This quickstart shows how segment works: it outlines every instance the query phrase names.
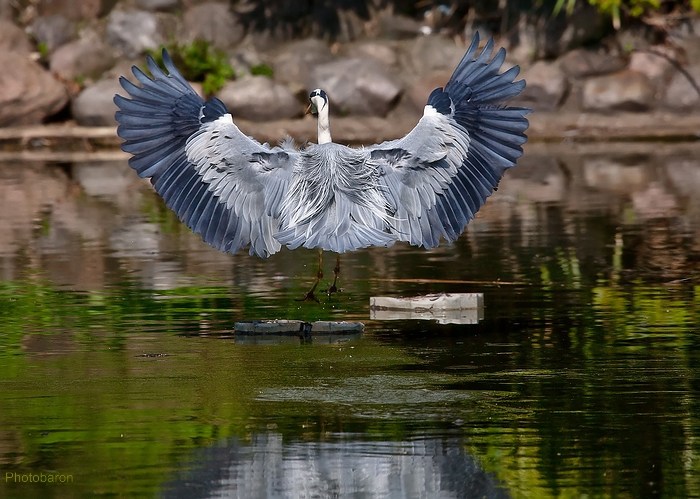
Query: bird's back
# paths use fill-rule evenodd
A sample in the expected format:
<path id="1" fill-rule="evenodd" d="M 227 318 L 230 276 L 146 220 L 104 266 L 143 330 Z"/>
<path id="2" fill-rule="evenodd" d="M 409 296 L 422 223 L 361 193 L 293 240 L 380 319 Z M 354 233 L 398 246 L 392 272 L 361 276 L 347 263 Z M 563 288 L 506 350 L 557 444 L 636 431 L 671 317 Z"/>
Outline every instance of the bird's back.
<path id="1" fill-rule="evenodd" d="M 302 245 L 309 248 L 319 247 L 323 249 L 342 253 L 346 251 L 372 245 L 391 245 L 397 238 L 385 232 L 387 213 L 386 202 L 379 189 L 378 170 L 367 164 L 367 156 L 363 151 L 331 142 L 324 144 L 311 144 L 302 153 L 301 160 L 295 166 L 290 185 L 282 207 L 284 230 L 276 236 L 280 242 L 294 248 Z"/>

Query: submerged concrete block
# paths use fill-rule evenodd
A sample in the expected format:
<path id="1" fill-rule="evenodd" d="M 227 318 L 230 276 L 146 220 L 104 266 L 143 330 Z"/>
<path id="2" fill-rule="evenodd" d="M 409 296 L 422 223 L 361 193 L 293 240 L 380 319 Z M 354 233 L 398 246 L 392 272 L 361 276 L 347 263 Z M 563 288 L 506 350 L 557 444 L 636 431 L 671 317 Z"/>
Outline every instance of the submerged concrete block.
<path id="1" fill-rule="evenodd" d="M 463 310 L 483 308 L 484 304 L 483 299 L 483 293 L 444 293 L 440 294 L 431 294 L 422 296 L 401 298 L 391 297 L 370 297 L 370 310 L 412 310 L 417 312 L 426 311 L 449 310 Z"/>

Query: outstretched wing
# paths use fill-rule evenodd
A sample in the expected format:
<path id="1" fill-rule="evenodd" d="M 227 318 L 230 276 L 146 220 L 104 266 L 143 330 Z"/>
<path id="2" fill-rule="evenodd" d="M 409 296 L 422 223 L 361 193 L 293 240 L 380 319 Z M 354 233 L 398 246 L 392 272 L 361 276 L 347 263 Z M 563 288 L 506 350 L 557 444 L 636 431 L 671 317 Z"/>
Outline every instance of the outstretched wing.
<path id="1" fill-rule="evenodd" d="M 498 75 L 505 58 L 505 51 L 502 47 L 491 60 L 493 40 L 489 40 L 481 53 L 476 57 L 479 41 L 478 33 L 445 88 L 438 88 L 430 95 L 423 116 L 416 127 L 403 138 L 367 148 L 368 162 L 380 170 L 380 183 L 395 221 L 388 229 L 401 240 L 430 248 L 438 245 L 441 236 L 450 242 L 456 239 L 499 183 L 506 169 L 513 166 L 522 153 L 522 146 L 527 139 L 524 133 L 529 124 L 525 116 L 532 111 L 526 108 L 504 107 L 505 103 L 520 93 L 525 86 L 525 80 L 513 81 L 520 70 L 516 66 Z"/>
<path id="2" fill-rule="evenodd" d="M 116 95 L 114 101 L 117 106 L 118 135 L 125 140 L 121 149 L 133 155 L 128 163 L 142 177 L 149 177 L 157 192 L 191 230 L 202 235 L 203 240 L 219 250 L 232 253 L 250 244 L 250 253 L 266 257 L 280 249 L 280 243 L 272 236 L 279 230 L 280 206 L 298 153 L 290 144 L 272 149 L 244 135 L 233 122 L 223 103 L 214 97 L 209 103 L 200 98 L 174 66 L 167 52 L 163 50 L 163 62 L 169 74 L 165 74 L 149 55 L 147 63 L 152 79 L 135 66 L 132 70 L 141 87 L 122 77 L 119 82 L 132 99 Z"/>

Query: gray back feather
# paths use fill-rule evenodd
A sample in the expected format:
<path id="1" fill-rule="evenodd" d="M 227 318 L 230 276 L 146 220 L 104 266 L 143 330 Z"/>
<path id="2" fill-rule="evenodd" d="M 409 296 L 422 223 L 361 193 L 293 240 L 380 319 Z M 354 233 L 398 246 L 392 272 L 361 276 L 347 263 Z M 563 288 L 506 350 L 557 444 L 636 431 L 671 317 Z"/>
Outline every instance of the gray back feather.
<path id="1" fill-rule="evenodd" d="M 276 237 L 282 243 L 293 249 L 299 246 L 335 251 L 340 253 L 372 245 L 385 246 L 392 245 L 396 237 L 385 232 L 387 213 L 386 201 L 379 188 L 379 172 L 367 167 L 364 151 L 333 143 L 318 145 L 312 144 L 303 151 L 294 171 L 282 208 L 282 224 L 284 228 Z"/>

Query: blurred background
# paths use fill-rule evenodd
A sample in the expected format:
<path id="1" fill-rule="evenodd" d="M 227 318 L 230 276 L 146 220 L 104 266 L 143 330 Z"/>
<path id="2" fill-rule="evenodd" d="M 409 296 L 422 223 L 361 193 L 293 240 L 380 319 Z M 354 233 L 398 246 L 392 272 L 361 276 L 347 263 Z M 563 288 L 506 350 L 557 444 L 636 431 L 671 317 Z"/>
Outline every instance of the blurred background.
<path id="1" fill-rule="evenodd" d="M 117 76 L 130 74 L 132 64 L 144 67 L 144 54 L 157 54 L 167 46 L 181 70 L 202 94 L 221 97 L 235 118 L 260 122 L 301 118 L 310 89 L 324 87 L 332 98 L 332 110 L 343 117 L 373 116 L 394 118 L 399 133 L 420 113 L 430 90 L 445 83 L 476 31 L 483 40 L 491 36 L 508 51 L 507 65 L 519 64 L 529 86 L 516 102 L 542 112 L 572 115 L 583 113 L 655 113 L 688 114 L 700 108 L 700 30 L 697 1 L 627 0 L 573 0 L 501 2 L 453 0 L 341 0 L 208 2 L 199 0 L 1 0 L 0 11 L 0 127 L 67 121 L 86 126 L 114 125 L 112 96 L 121 90 Z M 295 132 L 295 125 L 286 124 L 285 131 Z"/>

